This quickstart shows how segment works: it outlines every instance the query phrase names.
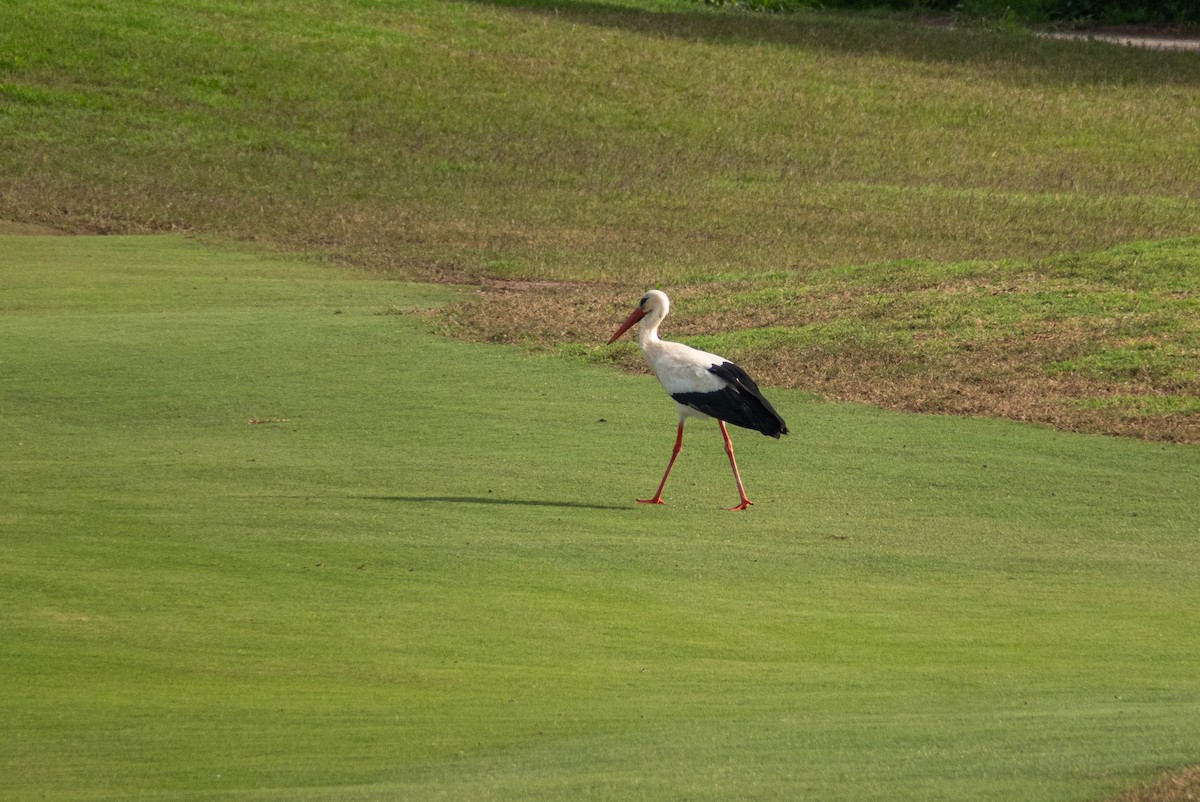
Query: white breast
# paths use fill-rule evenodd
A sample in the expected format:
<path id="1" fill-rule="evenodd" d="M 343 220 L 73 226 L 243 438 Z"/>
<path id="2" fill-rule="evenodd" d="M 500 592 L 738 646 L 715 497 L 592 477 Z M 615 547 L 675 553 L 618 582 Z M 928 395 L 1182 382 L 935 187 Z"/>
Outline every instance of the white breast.
<path id="1" fill-rule="evenodd" d="M 668 394 L 718 391 L 727 385 L 724 380 L 709 372 L 709 368 L 727 361 L 722 357 L 679 343 L 659 340 L 645 345 L 645 353 L 650 367 Z"/>

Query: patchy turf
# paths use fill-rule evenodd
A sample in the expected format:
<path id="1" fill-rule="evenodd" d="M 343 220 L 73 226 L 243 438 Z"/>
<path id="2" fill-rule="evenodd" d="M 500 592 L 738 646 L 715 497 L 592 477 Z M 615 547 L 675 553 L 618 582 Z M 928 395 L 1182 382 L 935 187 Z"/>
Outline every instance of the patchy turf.
<path id="1" fill-rule="evenodd" d="M 1200 799 L 1200 767 L 1181 772 L 1170 774 L 1158 780 L 1112 798 L 1114 802 L 1195 802 Z"/>
<path id="2" fill-rule="evenodd" d="M 668 332 L 740 361 L 770 384 L 802 388 L 830 397 L 923 412 L 996 416 L 1047 423 L 1060 428 L 1200 444 L 1200 239 L 1119 246 L 1105 251 L 1028 261 L 941 263 L 911 261 L 809 272 L 801 277 L 787 273 L 725 278 L 679 288 Z M 451 306 L 447 331 L 469 339 L 518 343 L 639 369 L 640 357 L 631 345 L 598 348 L 636 295 L 629 289 L 576 284 L 514 283 L 482 286 L 478 298 Z"/>

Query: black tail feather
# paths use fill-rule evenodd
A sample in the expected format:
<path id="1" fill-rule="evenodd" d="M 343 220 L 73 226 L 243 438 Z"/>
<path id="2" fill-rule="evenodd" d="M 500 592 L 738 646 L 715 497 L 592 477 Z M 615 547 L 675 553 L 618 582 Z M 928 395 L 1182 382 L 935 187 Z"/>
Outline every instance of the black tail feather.
<path id="1" fill-rule="evenodd" d="M 737 426 L 758 431 L 765 435 L 777 438 L 789 432 L 783 419 L 761 392 L 751 377 L 741 368 L 729 361 L 709 368 L 710 372 L 729 383 L 726 387 L 714 392 L 679 393 L 672 395 L 673 399 L 706 414 Z"/>

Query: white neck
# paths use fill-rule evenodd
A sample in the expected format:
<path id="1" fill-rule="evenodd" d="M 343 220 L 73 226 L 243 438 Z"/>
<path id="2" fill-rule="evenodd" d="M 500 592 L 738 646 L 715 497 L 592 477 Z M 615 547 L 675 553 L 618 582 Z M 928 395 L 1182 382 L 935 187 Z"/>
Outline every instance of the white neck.
<path id="1" fill-rule="evenodd" d="M 660 310 L 656 310 L 646 315 L 641 322 L 639 327 L 638 336 L 639 345 L 644 352 L 648 346 L 652 346 L 660 342 L 658 331 L 659 326 L 665 316 Z"/>

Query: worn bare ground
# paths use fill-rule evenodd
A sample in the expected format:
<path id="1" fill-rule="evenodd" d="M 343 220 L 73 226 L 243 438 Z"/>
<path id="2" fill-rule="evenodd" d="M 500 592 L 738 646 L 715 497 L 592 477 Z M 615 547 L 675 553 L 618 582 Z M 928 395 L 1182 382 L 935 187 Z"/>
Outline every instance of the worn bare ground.
<path id="1" fill-rule="evenodd" d="M 1200 51 L 1200 27 L 1196 26 L 1104 26 L 1040 32 L 1040 35 L 1057 39 L 1081 41 L 1093 41 L 1153 49 L 1191 51 Z"/>
<path id="2" fill-rule="evenodd" d="M 1200 766 L 1170 774 L 1156 781 L 1126 792 L 1112 799 L 1112 802 L 1200 802 Z"/>
<path id="3" fill-rule="evenodd" d="M 1070 431 L 1129 436 L 1149 440 L 1200 444 L 1200 414 L 1156 412 L 1148 408 L 1155 399 L 1200 394 L 1200 388 L 1162 377 L 1132 375 L 1117 381 L 1049 370 L 1048 366 L 1078 352 L 1098 336 L 1098 332 L 1075 324 L 1042 322 L 1032 324 L 1018 334 L 939 343 L 936 333 L 900 347 L 884 342 L 789 341 L 784 348 L 770 342 L 721 348 L 725 355 L 743 365 L 765 385 L 802 389 L 832 400 L 868 403 L 891 409 L 938 414 L 999 417 L 1044 424 Z M 474 296 L 447 309 L 439 324 L 446 334 L 473 341 L 516 344 L 536 349 L 567 349 L 592 359 L 642 373 L 647 369 L 636 350 L 603 345 L 636 301 L 641 290 L 573 283 L 498 283 L 482 285 Z M 778 324 L 764 308 L 740 314 L 736 305 L 696 312 L 706 288 L 686 288 L 673 297 L 675 306 L 663 329 L 663 337 L 684 340 L 708 349 L 704 336 Z M 804 311 L 805 324 L 872 314 L 855 298 L 815 297 Z"/>
<path id="4" fill-rule="evenodd" d="M 29 236 L 40 235 L 55 235 L 63 233 L 51 227 L 32 223 L 23 223 L 8 221 L 0 219 L 0 235 L 25 235 Z"/>

